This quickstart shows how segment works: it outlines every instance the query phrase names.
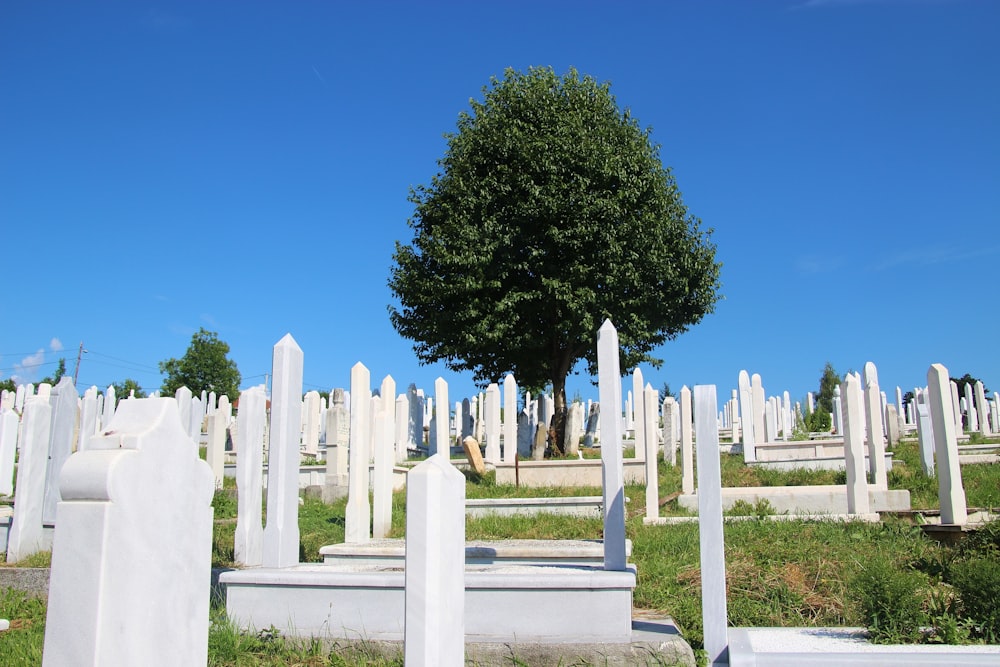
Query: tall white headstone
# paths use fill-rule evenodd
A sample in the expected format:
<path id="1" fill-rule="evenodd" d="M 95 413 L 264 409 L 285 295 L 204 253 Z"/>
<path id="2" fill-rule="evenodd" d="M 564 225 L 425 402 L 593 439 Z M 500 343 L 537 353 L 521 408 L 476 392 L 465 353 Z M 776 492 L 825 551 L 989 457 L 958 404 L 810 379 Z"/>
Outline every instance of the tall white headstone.
<path id="1" fill-rule="evenodd" d="M 409 420 L 410 410 L 408 394 L 399 394 L 396 399 L 395 406 L 395 434 L 394 438 L 395 448 L 395 459 L 397 463 L 405 462 L 408 457 L 408 446 L 410 433 L 409 426 Z"/>
<path id="2" fill-rule="evenodd" d="M 981 435 L 987 436 L 992 435 L 989 424 L 989 416 L 990 412 L 986 400 L 984 386 L 981 380 L 977 380 L 974 387 L 974 394 L 976 409 L 978 415 L 979 425 L 979 431 Z"/>
<path id="3" fill-rule="evenodd" d="M 57 528 L 54 536 L 43 659 L 44 667 L 92 665 L 205 665 L 208 657 L 209 599 L 213 521 L 211 472 L 183 427 L 174 397 L 124 400 L 103 435 L 92 438 L 89 450 L 74 454 L 66 463 L 60 481 L 62 500 L 58 503 Z"/>
<path id="4" fill-rule="evenodd" d="M 450 449 L 451 445 L 450 432 L 448 427 L 450 418 L 449 411 L 448 389 L 447 382 L 442 378 L 438 377 L 435 381 L 435 400 L 436 404 L 435 419 L 435 431 L 432 435 L 434 439 L 434 448 L 430 450 L 431 455 L 440 451 L 450 458 Z"/>
<path id="5" fill-rule="evenodd" d="M 92 386 L 85 393 L 80 405 L 80 416 L 77 440 L 77 451 L 87 450 L 89 439 L 96 434 L 97 425 L 98 405 L 97 399 L 98 395 L 96 386 Z"/>
<path id="6" fill-rule="evenodd" d="M 674 434 L 674 406 L 676 402 L 673 397 L 669 396 L 664 398 L 662 406 L 662 422 L 663 424 L 662 437 L 664 445 L 664 455 L 666 462 L 673 466 L 677 465 L 676 448 L 677 443 Z"/>
<path id="7" fill-rule="evenodd" d="M 915 395 L 914 400 L 916 404 L 917 420 L 917 429 L 921 463 L 924 474 L 930 477 L 935 476 L 934 459 L 935 446 L 932 420 L 926 391 L 918 391 Z"/>
<path id="8" fill-rule="evenodd" d="M 744 457 L 744 463 L 755 462 L 755 447 L 759 440 L 764 437 L 762 432 L 759 438 L 755 431 L 755 421 L 753 417 L 753 395 L 749 375 L 746 370 L 741 370 L 738 379 L 738 386 L 740 409 L 741 432 Z"/>
<path id="9" fill-rule="evenodd" d="M 958 455 L 957 436 L 948 412 L 949 377 L 947 369 L 942 364 L 933 364 L 928 371 L 928 382 L 929 404 L 933 427 L 936 452 L 940 507 L 942 524 L 951 524 L 964 525 L 967 521 L 967 507 Z"/>
<path id="10" fill-rule="evenodd" d="M 491 382 L 486 391 L 484 404 L 485 439 L 486 443 L 485 460 L 494 464 L 501 462 L 501 445 L 500 441 L 501 427 L 501 399 L 499 385 Z"/>
<path id="11" fill-rule="evenodd" d="M 408 475 L 407 490 L 405 575 L 405 664 L 410 665 L 457 667 L 464 665 L 465 634 L 464 630 L 465 610 L 464 584 L 465 556 L 465 477 L 451 465 L 447 452 L 442 451 L 416 466 Z"/>
<path id="12" fill-rule="evenodd" d="M 864 411 L 867 424 L 867 436 L 869 467 L 872 484 L 879 489 L 888 489 L 887 471 L 885 460 L 885 453 L 884 434 L 882 416 L 882 398 L 876 368 L 873 362 L 867 362 L 864 367 Z"/>
<path id="13" fill-rule="evenodd" d="M 370 373 L 364 365 L 359 362 L 351 368 L 351 420 L 349 458 L 349 489 L 345 520 L 345 543 L 367 543 L 371 537 L 371 509 L 369 501 L 369 467 L 371 440 L 371 391 Z"/>
<path id="14" fill-rule="evenodd" d="M 104 398 L 103 413 L 101 419 L 101 430 L 107 430 L 107 426 L 111 421 L 114 415 L 116 407 L 116 399 L 114 386 L 108 386 L 105 392 Z"/>
<path id="15" fill-rule="evenodd" d="M 643 375 L 640 368 L 636 367 L 633 372 L 633 392 L 634 404 L 633 408 L 634 422 L 634 456 L 637 461 L 644 461 L 646 452 L 645 439 L 645 413 L 644 384 Z"/>
<path id="16" fill-rule="evenodd" d="M 390 394 L 389 396 L 372 397 L 373 423 L 373 435 L 372 440 L 374 459 L 372 519 L 372 536 L 376 539 L 387 538 L 391 528 L 392 492 L 392 476 L 395 453 L 390 427 L 391 423 L 387 416 L 390 412 L 394 414 L 395 406 Z"/>
<path id="17" fill-rule="evenodd" d="M 13 495 L 14 467 L 17 443 L 19 421 L 18 416 L 12 408 L 0 409 L 0 496 L 8 496 Z"/>
<path id="18" fill-rule="evenodd" d="M 694 454 L 692 432 L 692 398 L 690 389 L 685 385 L 680 392 L 680 429 L 682 472 L 682 491 L 685 495 L 694 493 Z M 748 427 L 752 421 L 748 421 Z"/>
<path id="19" fill-rule="evenodd" d="M 263 556 L 263 567 L 280 568 L 298 564 L 299 553 L 298 500 L 299 453 L 304 356 L 302 351 L 290 333 L 286 334 L 273 348 L 271 405 L 268 460 L 267 519 L 264 531 Z"/>
<path id="20" fill-rule="evenodd" d="M 236 458 L 236 477 L 238 508 L 234 547 L 234 561 L 252 567 L 261 565 L 263 560 L 262 487 L 263 454 L 267 415 L 265 388 L 261 385 L 241 391 L 237 415 Z"/>
<path id="21" fill-rule="evenodd" d="M 302 448 L 305 454 L 316 456 L 318 452 L 318 447 L 320 428 L 321 397 L 317 390 L 306 392 L 302 404 Z"/>
<path id="22" fill-rule="evenodd" d="M 644 403 L 643 408 L 643 428 L 645 432 L 643 440 L 646 447 L 645 457 L 646 469 L 646 518 L 658 518 L 659 510 L 658 467 L 658 406 L 659 400 L 657 391 L 648 383 L 642 395 Z"/>
<path id="23" fill-rule="evenodd" d="M 29 396 L 25 401 L 23 410 L 20 454 L 18 463 L 14 512 L 8 535 L 7 562 L 16 562 L 43 549 L 43 503 L 52 409 L 47 399 L 40 396 Z"/>
<path id="24" fill-rule="evenodd" d="M 625 537 L 625 517 L 621 406 L 622 404 L 619 342 L 617 332 L 610 320 L 605 320 L 597 334 L 597 350 L 600 405 L 604 407 L 600 413 L 604 519 L 604 569 L 622 571 L 626 569 Z"/>
<path id="25" fill-rule="evenodd" d="M 728 644 L 725 560 L 721 492 L 721 470 L 716 417 L 717 398 L 715 385 L 697 385 L 695 389 L 695 421 L 698 461 L 698 502 L 704 643 L 709 665 L 728 661 Z"/>
<path id="26" fill-rule="evenodd" d="M 864 419 L 857 400 L 861 394 L 860 383 L 855 375 L 848 373 L 842 385 L 843 411 L 842 420 L 844 431 L 844 442 L 848 514 L 867 514 L 870 510 L 870 505 L 864 463 Z"/>
<path id="27" fill-rule="evenodd" d="M 503 423 L 503 463 L 513 463 L 517 450 L 517 387 L 514 375 L 509 373 L 504 377 L 503 396 L 504 400 Z"/>
<path id="28" fill-rule="evenodd" d="M 52 411 L 48 453 L 48 463 L 46 471 L 46 481 L 42 520 L 44 524 L 54 524 L 56 516 L 56 506 L 61 497 L 59 490 L 59 475 L 66 461 L 72 453 L 77 422 L 78 405 L 79 397 L 72 380 L 69 376 L 63 376 L 51 393 L 50 400 Z"/>

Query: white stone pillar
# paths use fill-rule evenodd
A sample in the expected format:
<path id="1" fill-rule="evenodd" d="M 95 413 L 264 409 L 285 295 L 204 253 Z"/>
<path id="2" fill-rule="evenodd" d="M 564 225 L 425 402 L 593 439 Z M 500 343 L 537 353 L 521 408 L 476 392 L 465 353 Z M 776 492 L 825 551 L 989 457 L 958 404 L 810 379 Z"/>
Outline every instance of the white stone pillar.
<path id="1" fill-rule="evenodd" d="M 659 511 L 658 478 L 658 412 L 657 407 L 659 402 L 657 390 L 653 389 L 648 383 L 643 393 L 643 421 L 645 450 L 646 492 L 646 518 L 651 519 L 658 517 Z"/>
<path id="2" fill-rule="evenodd" d="M 698 504 L 704 645 L 709 665 L 728 662 L 728 632 L 724 543 L 721 491 L 721 472 L 718 433 L 715 422 L 717 399 L 715 385 L 699 385 L 695 387 L 696 430 L 698 465 Z"/>
<path id="3" fill-rule="evenodd" d="M 617 332 L 610 320 L 605 320 L 597 333 L 597 346 L 600 412 L 602 469 L 603 473 L 604 539 L 604 569 L 622 571 L 626 570 L 624 486 L 622 446 L 620 347 Z"/>
<path id="4" fill-rule="evenodd" d="M 238 508 L 234 547 L 234 560 L 244 566 L 253 567 L 261 565 L 263 561 L 262 489 L 263 453 L 267 414 L 265 388 L 261 385 L 241 391 L 237 416 L 236 451 L 236 479 Z"/>
<path id="5" fill-rule="evenodd" d="M 263 566 L 273 568 L 287 567 L 298 564 L 299 554 L 298 499 L 299 450 L 301 418 L 303 364 L 303 353 L 291 334 L 287 334 L 273 347 L 271 408 L 269 438 L 267 508 L 262 559 Z"/>
<path id="6" fill-rule="evenodd" d="M 71 377 L 63 376 L 50 395 L 50 403 L 52 410 L 48 450 L 48 464 L 46 470 L 45 492 L 42 518 L 43 524 L 54 524 L 56 516 L 56 505 L 61 498 L 59 490 L 59 475 L 66 461 L 72 453 L 77 419 L 79 397 Z"/>
<path id="7" fill-rule="evenodd" d="M 465 554 L 465 477 L 451 465 L 447 451 L 442 451 L 416 466 L 408 475 L 407 492 L 405 575 L 405 663 L 409 665 L 459 667 L 465 664 L 465 607 L 464 586 Z"/>
<path id="8" fill-rule="evenodd" d="M 753 397 L 749 374 L 745 370 L 741 370 L 738 379 L 738 387 L 740 406 L 740 419 L 743 450 L 745 463 L 755 462 L 755 446 L 758 441 L 758 437 L 754 430 L 753 407 Z M 693 476 L 692 478 L 692 491 L 693 493 Z M 760 437 L 764 437 L 761 432 Z"/>
<path id="9" fill-rule="evenodd" d="M 52 409 L 46 398 L 39 396 L 28 396 L 23 405 L 20 454 L 17 467 L 16 493 L 13 516 L 8 535 L 7 550 L 7 562 L 14 563 L 43 549 L 43 530 L 42 523 L 45 480 Z"/>
<path id="10" fill-rule="evenodd" d="M 664 446 L 664 452 L 665 460 L 672 466 L 676 466 L 677 462 L 676 451 L 676 441 L 674 435 L 674 410 L 675 398 L 668 396 L 664 398 L 662 406 L 662 416 L 663 428 L 662 435 Z"/>
<path id="11" fill-rule="evenodd" d="M 921 463 L 923 471 L 926 475 L 931 477 L 935 476 L 934 459 L 934 453 L 936 449 L 930 410 L 927 401 L 927 391 L 918 391 L 915 395 L 914 399 L 917 415 L 917 428 Z"/>
<path id="12" fill-rule="evenodd" d="M 633 388 L 632 393 L 634 400 L 634 458 L 638 461 L 644 461 L 646 452 L 645 439 L 645 413 L 644 384 L 643 375 L 640 368 L 634 368 L 632 377 L 633 381 Z"/>
<path id="13" fill-rule="evenodd" d="M 18 416 L 11 408 L 0 410 L 0 496 L 9 496 L 13 494 L 13 482 L 15 457 L 16 451 L 19 421 Z"/>
<path id="14" fill-rule="evenodd" d="M 514 375 L 509 373 L 505 376 L 503 389 L 504 395 L 503 436 L 503 463 L 513 463 L 517 451 L 517 387 Z"/>
<path id="15" fill-rule="evenodd" d="M 957 437 L 948 413 L 948 386 L 949 378 L 947 369 L 942 364 L 933 364 L 928 371 L 928 382 L 929 404 L 933 427 L 936 452 L 940 507 L 942 524 L 964 525 L 967 521 L 967 508 L 958 456 Z"/>
<path id="16" fill-rule="evenodd" d="M 392 476 L 395 453 L 387 412 L 394 415 L 395 405 L 390 396 L 383 395 L 372 399 L 372 407 L 377 410 L 374 416 L 373 448 L 374 452 L 373 526 L 372 535 L 375 539 L 387 538 L 391 528 L 392 502 Z"/>
<path id="17" fill-rule="evenodd" d="M 842 385 L 844 441 L 848 514 L 866 514 L 870 512 L 870 505 L 864 463 L 864 419 L 859 408 L 859 398 L 861 394 L 860 383 L 855 375 L 848 373 Z"/>
<path id="18" fill-rule="evenodd" d="M 395 434 L 394 438 L 395 446 L 395 459 L 397 463 L 405 462 L 408 457 L 408 446 L 410 433 L 409 424 L 409 419 L 410 411 L 408 394 L 399 394 L 395 402 Z"/>
<path id="19" fill-rule="evenodd" d="M 494 464 L 501 462 L 501 445 L 500 441 L 501 427 L 501 420 L 500 407 L 501 401 L 499 385 L 491 382 L 486 389 L 483 414 L 485 442 L 485 460 Z"/>
<path id="20" fill-rule="evenodd" d="M 348 501 L 345 516 L 345 543 L 365 543 L 371 539 L 371 509 L 369 501 L 369 469 L 371 433 L 371 393 L 370 373 L 364 365 L 359 362 L 351 368 L 351 395 L 349 463 L 349 482 Z"/>
<path id="21" fill-rule="evenodd" d="M 680 429 L 682 472 L 682 494 L 694 494 L 694 454 L 692 432 L 692 399 L 691 392 L 685 384 L 680 391 Z M 753 421 L 751 419 L 747 426 Z"/>
<path id="22" fill-rule="evenodd" d="M 882 415 L 882 399 L 878 381 L 877 371 L 873 362 L 867 362 L 864 367 L 864 411 L 867 424 L 867 435 L 869 466 L 872 484 L 875 488 L 884 490 L 888 488 Z"/>

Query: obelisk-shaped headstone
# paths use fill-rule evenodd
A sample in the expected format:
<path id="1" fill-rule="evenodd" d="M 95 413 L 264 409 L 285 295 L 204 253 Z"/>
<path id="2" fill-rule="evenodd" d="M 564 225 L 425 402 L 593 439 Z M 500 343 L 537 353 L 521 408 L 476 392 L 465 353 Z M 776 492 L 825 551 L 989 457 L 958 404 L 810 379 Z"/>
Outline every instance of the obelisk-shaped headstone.
<path id="1" fill-rule="evenodd" d="M 42 520 L 44 524 L 54 524 L 56 516 L 56 506 L 61 498 L 59 487 L 59 475 L 66 461 L 72 455 L 77 418 L 79 397 L 72 380 L 69 376 L 63 376 L 51 393 L 50 400 L 52 411 L 49 441 L 48 462 L 46 473 L 45 492 Z"/>
<path id="2" fill-rule="evenodd" d="M 859 408 L 860 384 L 856 376 L 849 373 L 842 384 L 844 441 L 848 514 L 867 514 L 870 510 L 868 489 L 864 464 L 864 419 Z"/>
<path id="3" fill-rule="evenodd" d="M 351 368 L 351 422 L 349 456 L 349 483 L 348 500 L 345 518 L 345 543 L 365 543 L 371 539 L 371 509 L 369 501 L 369 490 L 371 430 L 371 390 L 370 373 L 364 365 L 359 362 Z"/>
<path id="4" fill-rule="evenodd" d="M 267 521 L 265 526 L 262 563 L 264 567 L 279 568 L 297 565 L 299 557 L 298 495 L 299 452 L 304 358 L 302 351 L 290 333 L 286 334 L 273 348 L 271 412 L 268 461 Z"/>
<path id="5" fill-rule="evenodd" d="M 604 570 L 626 570 L 624 489 L 622 445 L 620 349 L 617 332 L 610 320 L 605 320 L 597 334 L 597 348 L 600 404 L 603 408 L 600 413 L 604 519 Z"/>
<path id="6" fill-rule="evenodd" d="M 234 560 L 248 567 L 261 566 L 263 555 L 263 531 L 261 503 L 264 437 L 266 425 L 266 394 L 263 386 L 255 386 L 241 392 L 238 405 L 236 445 L 237 452 L 236 473 L 238 508 L 234 547 Z"/>
<path id="7" fill-rule="evenodd" d="M 948 386 L 949 378 L 947 369 L 942 364 L 933 364 L 928 371 L 928 382 L 929 404 L 933 427 L 936 452 L 940 507 L 942 524 L 951 524 L 964 525 L 967 521 L 967 507 L 958 455 L 957 436 L 948 413 Z"/>

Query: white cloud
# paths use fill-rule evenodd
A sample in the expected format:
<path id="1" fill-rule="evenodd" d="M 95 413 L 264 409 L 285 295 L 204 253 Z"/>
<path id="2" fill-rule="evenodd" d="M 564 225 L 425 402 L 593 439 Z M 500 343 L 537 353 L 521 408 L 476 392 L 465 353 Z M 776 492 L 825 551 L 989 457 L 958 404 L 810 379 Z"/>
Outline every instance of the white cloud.
<path id="1" fill-rule="evenodd" d="M 59 339 L 55 337 L 53 337 L 50 342 L 49 346 L 52 352 L 57 352 L 63 350 L 63 345 Z"/>
<path id="2" fill-rule="evenodd" d="M 45 350 L 40 348 L 36 353 L 26 356 L 18 363 L 14 363 L 14 372 L 11 377 L 19 384 L 23 383 L 34 382 L 39 375 L 39 370 L 45 359 Z"/>

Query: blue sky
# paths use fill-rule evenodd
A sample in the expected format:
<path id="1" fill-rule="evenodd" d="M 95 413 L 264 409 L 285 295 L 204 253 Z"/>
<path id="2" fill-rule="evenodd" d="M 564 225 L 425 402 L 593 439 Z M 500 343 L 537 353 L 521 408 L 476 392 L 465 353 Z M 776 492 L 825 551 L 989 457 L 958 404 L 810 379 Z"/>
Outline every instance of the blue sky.
<path id="1" fill-rule="evenodd" d="M 724 400 L 742 368 L 761 374 L 768 394 L 814 391 L 826 360 L 842 373 L 875 361 L 884 387 L 924 385 L 929 364 L 944 363 L 954 377 L 969 372 L 1000 391 L 1000 281 L 1000 4 L 986 0 L 859 0 L 412 3 L 392 2 L 6 2 L 0 5 L 0 231 L 4 278 L 0 293 L 0 378 L 38 379 L 65 356 L 71 373 L 81 340 L 80 388 L 133 378 L 150 391 L 161 384 L 156 362 L 183 354 L 194 332 L 204 326 L 229 344 L 247 386 L 260 383 L 270 370 L 272 345 L 290 332 L 304 350 L 306 390 L 348 386 L 351 365 L 365 362 L 376 386 L 384 375 L 431 390 L 438 374 L 450 381 L 452 400 L 474 391 L 471 375 L 418 364 L 409 341 L 397 337 L 389 322 L 387 280 L 395 241 L 410 241 L 408 188 L 430 182 L 459 113 L 508 67 L 550 66 L 561 74 L 571 66 L 610 84 L 617 101 L 652 131 L 690 209 L 713 232 L 723 285 L 715 313 L 658 351 L 663 367 L 642 369 L 652 385 L 717 384 Z M 587 375 L 570 379 L 569 392 L 597 398 Z"/>

